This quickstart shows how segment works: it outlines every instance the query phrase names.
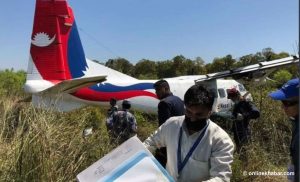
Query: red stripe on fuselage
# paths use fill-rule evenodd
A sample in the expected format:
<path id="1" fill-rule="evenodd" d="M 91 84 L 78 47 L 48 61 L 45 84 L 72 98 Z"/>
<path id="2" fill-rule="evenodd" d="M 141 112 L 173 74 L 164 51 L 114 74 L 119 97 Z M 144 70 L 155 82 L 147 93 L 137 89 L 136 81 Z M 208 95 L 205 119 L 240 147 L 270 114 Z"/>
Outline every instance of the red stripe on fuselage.
<path id="1" fill-rule="evenodd" d="M 103 92 L 95 91 L 91 89 L 87 88 L 82 88 L 84 89 L 81 89 L 72 94 L 73 95 L 77 97 L 85 100 L 94 101 L 106 102 L 110 100 L 111 98 L 115 98 L 117 100 L 121 100 L 128 99 L 133 97 L 142 96 L 146 96 L 156 98 L 158 97 L 153 93 L 146 91 L 136 90 L 138 91 L 130 91 L 112 92 Z"/>

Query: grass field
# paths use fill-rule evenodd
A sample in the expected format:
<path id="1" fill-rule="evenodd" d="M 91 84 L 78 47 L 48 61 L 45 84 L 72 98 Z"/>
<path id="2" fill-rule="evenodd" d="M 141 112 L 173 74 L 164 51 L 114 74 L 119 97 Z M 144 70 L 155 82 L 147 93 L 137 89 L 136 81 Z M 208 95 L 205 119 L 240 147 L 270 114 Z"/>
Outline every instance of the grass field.
<path id="1" fill-rule="evenodd" d="M 30 103 L 23 103 L 19 104 L 15 102 L 18 98 L 2 97 L 0 107 L 0 181 L 74 181 L 77 174 L 112 150 L 117 146 L 110 143 L 104 122 L 106 110 L 95 107 L 89 107 L 81 109 L 68 113 L 59 113 L 48 110 L 41 110 L 33 108 Z M 250 144 L 246 146 L 244 152 L 240 154 L 235 154 L 234 162 L 232 167 L 233 171 L 233 176 L 231 181 L 237 182 L 244 181 L 273 182 L 286 181 L 286 176 L 258 176 L 242 175 L 246 172 L 263 171 L 281 172 L 286 171 L 286 167 L 289 160 L 289 146 L 291 134 L 291 127 L 289 122 L 280 108 L 280 103 L 273 101 L 266 96 L 270 89 L 268 86 L 262 86 L 250 89 L 256 104 L 261 111 L 261 116 L 259 120 L 251 122 L 252 134 L 252 140 Z M 154 131 L 157 127 L 157 123 L 156 116 L 135 112 L 138 123 L 138 136 L 142 141 Z M 92 125 L 95 129 L 94 134 L 87 138 L 82 138 L 82 133 L 83 129 Z M 218 123 L 222 126 L 230 125 L 230 123 L 222 123 Z"/>

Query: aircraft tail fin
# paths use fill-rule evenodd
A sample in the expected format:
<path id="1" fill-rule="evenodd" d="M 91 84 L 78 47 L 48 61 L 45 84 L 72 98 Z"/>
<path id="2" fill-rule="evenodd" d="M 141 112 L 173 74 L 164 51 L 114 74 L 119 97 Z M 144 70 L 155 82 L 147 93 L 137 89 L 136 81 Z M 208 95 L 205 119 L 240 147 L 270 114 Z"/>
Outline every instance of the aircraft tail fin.
<path id="1" fill-rule="evenodd" d="M 36 0 L 36 5 L 35 9 L 34 22 L 31 40 L 30 55 L 27 80 L 28 79 L 46 80 L 52 82 L 80 77 L 79 74 L 73 73 L 73 75 L 70 68 L 71 66 L 69 60 L 76 62 L 81 59 L 85 59 L 84 53 L 81 45 L 72 10 L 64 0 Z M 76 59 L 69 59 L 74 58 Z"/>
<path id="2" fill-rule="evenodd" d="M 82 102 L 79 102 L 76 97 L 72 96 L 77 90 L 109 80 L 109 81 L 131 80 L 137 80 L 134 78 L 106 67 L 93 61 L 86 59 L 77 28 L 73 12 L 66 0 L 36 0 L 36 3 L 30 51 L 26 82 L 24 88 L 26 92 L 33 94 L 32 100 L 34 105 L 47 108 L 54 105 L 59 110 L 68 110 L 78 108 L 82 106 Z"/>
<path id="3" fill-rule="evenodd" d="M 30 92 L 35 92 L 47 89 L 63 81 L 88 77 L 95 77 L 100 75 L 104 76 L 105 74 L 107 80 L 137 80 L 134 78 L 106 67 L 102 65 L 86 59 L 81 42 L 72 9 L 69 6 L 66 0 L 36 0 L 36 5 L 35 9 L 34 22 L 31 40 L 30 55 L 27 73 L 27 81 L 24 89 Z M 99 79 L 99 82 L 104 80 Z"/>

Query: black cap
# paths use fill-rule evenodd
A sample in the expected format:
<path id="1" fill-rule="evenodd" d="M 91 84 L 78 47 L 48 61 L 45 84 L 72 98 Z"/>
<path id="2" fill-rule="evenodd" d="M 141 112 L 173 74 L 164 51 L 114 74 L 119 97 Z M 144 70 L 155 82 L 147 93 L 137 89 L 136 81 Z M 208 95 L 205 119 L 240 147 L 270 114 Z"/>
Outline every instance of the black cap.
<path id="1" fill-rule="evenodd" d="M 127 100 L 124 100 L 122 103 L 122 107 L 125 109 L 130 109 L 131 105 L 131 102 Z"/>

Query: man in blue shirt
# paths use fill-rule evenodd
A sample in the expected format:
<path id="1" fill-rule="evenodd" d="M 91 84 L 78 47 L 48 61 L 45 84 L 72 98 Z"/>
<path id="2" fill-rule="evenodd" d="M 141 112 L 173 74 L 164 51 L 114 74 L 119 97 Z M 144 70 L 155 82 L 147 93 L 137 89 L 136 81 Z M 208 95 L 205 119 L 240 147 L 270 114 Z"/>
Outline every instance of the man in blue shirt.
<path id="1" fill-rule="evenodd" d="M 291 119 L 293 127 L 292 134 L 292 138 L 290 146 L 290 153 L 292 161 L 291 167 L 288 168 L 294 169 L 294 179 L 291 179 L 297 182 L 299 182 L 299 78 L 290 80 L 285 84 L 278 90 L 269 94 L 269 95 L 272 99 L 281 101 L 282 103 L 282 107 L 287 116 Z M 293 176 L 288 176 L 291 177 Z"/>

